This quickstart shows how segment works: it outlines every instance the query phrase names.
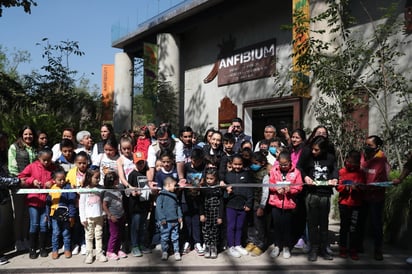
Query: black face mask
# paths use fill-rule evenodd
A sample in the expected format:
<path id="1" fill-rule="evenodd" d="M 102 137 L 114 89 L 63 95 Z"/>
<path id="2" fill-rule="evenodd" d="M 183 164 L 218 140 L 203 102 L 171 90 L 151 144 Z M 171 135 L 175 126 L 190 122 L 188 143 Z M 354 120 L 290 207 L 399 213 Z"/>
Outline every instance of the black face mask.
<path id="1" fill-rule="evenodd" d="M 374 155 L 378 150 L 378 148 L 372 148 L 368 146 L 364 146 L 363 149 L 364 153 L 367 155 Z"/>

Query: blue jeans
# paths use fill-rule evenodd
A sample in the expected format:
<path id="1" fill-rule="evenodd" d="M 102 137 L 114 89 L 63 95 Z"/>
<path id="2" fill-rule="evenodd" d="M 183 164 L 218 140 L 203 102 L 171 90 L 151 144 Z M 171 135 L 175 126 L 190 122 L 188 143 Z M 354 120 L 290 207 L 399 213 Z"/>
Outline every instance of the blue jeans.
<path id="1" fill-rule="evenodd" d="M 169 248 L 169 241 L 171 241 L 173 246 L 174 252 L 179 252 L 179 224 L 176 220 L 172 222 L 168 222 L 164 225 L 160 224 L 160 234 L 161 240 L 162 252 L 167 252 Z"/>
<path id="2" fill-rule="evenodd" d="M 66 251 L 70 251 L 71 249 L 71 239 L 70 228 L 70 224 L 68 221 L 64 222 L 60 222 L 53 218 L 52 219 L 52 250 L 53 252 L 57 252 L 59 248 L 59 239 L 61 234 L 63 238 L 63 242 L 64 250 Z"/>
<path id="3" fill-rule="evenodd" d="M 131 227 L 130 231 L 131 235 L 131 247 L 135 247 L 143 245 L 143 240 L 145 233 L 145 224 L 147 216 L 147 212 L 143 213 L 135 213 L 131 215 Z"/>
<path id="4" fill-rule="evenodd" d="M 246 216 L 246 212 L 243 210 L 231 208 L 226 208 L 227 231 L 227 241 L 228 247 L 231 247 L 241 245 L 242 232 L 244 223 Z"/>
<path id="5" fill-rule="evenodd" d="M 30 206 L 29 209 L 30 225 L 29 232 L 32 233 L 36 233 L 40 231 L 41 232 L 47 232 L 47 219 L 46 208 L 44 207 L 45 208 L 34 207 Z"/>

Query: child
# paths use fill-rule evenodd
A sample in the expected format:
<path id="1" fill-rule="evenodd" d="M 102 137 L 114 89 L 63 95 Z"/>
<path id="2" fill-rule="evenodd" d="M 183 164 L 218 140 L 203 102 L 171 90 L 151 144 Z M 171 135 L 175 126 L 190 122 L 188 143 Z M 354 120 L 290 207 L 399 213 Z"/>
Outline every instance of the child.
<path id="1" fill-rule="evenodd" d="M 133 161 L 133 143 L 132 139 L 129 135 L 125 135 L 120 138 L 120 148 L 121 154 L 119 158 L 117 160 L 117 168 L 121 184 L 125 187 L 129 187 L 128 178 L 129 174 L 135 169 L 135 165 Z"/>
<path id="2" fill-rule="evenodd" d="M 183 215 L 180 207 L 175 192 L 176 180 L 171 177 L 166 177 L 163 182 L 163 190 L 161 190 L 158 197 L 156 201 L 156 219 L 160 227 L 162 255 L 161 260 L 168 260 L 168 251 L 169 247 L 168 242 L 171 241 L 173 245 L 174 254 L 176 262 L 181 260 L 181 256 L 179 252 L 179 227 L 182 222 Z"/>
<path id="3" fill-rule="evenodd" d="M 104 186 L 104 179 L 105 175 L 109 172 L 118 172 L 117 163 L 117 159 L 119 158 L 118 149 L 118 144 L 115 138 L 113 137 L 109 137 L 111 138 L 107 139 L 104 145 L 104 153 L 99 154 L 98 159 L 98 160 L 93 162 L 93 165 L 99 166 L 100 168 L 100 176 L 101 176 L 99 184 Z"/>
<path id="4" fill-rule="evenodd" d="M 51 216 L 52 232 L 52 259 L 58 259 L 59 255 L 58 253 L 60 236 L 62 236 L 63 240 L 64 254 L 66 258 L 71 258 L 72 255 L 71 250 L 71 234 L 70 227 L 74 224 L 76 211 L 75 207 L 76 193 L 72 192 L 57 192 L 55 193 L 50 193 L 47 200 L 49 216 Z M 59 168 L 53 172 L 53 184 L 50 189 L 71 189 L 70 183 L 67 183 L 65 177 L 66 175 L 64 169 Z"/>
<path id="5" fill-rule="evenodd" d="M 269 182 L 272 185 L 269 190 L 269 200 L 268 202 L 272 209 L 272 219 L 274 230 L 274 248 L 270 255 L 273 259 L 280 255 L 280 249 L 283 248 L 283 258 L 288 259 L 291 257 L 289 247 L 293 245 L 291 232 L 292 226 L 292 211 L 297 207 L 293 197 L 302 190 L 302 179 L 300 171 L 296 167 L 292 165 L 290 153 L 286 152 L 281 152 L 278 157 L 278 160 L 275 166 L 271 169 Z M 284 185 L 276 186 L 279 184 L 283 184 Z"/>
<path id="6" fill-rule="evenodd" d="M 83 187 L 85 176 L 88 166 L 88 154 L 84 151 L 80 151 L 75 157 L 75 167 L 69 170 L 66 176 L 66 181 L 70 183 L 72 189 L 79 188 Z M 84 230 L 81 224 L 79 216 L 79 210 L 78 205 L 79 195 L 76 195 L 76 212 L 75 221 L 72 233 L 72 244 L 73 248 L 72 251 L 72 255 L 76 255 L 80 252 L 82 255 L 86 255 L 87 250 L 86 248 Z"/>
<path id="7" fill-rule="evenodd" d="M 171 177 L 176 180 L 178 179 L 178 175 L 177 170 L 174 163 L 174 158 L 173 153 L 168 150 L 163 150 L 160 155 L 159 158 L 161 162 L 162 166 L 159 171 L 156 172 L 155 177 L 156 186 L 159 188 L 163 188 L 163 182 L 165 178 L 170 177 Z"/>
<path id="8" fill-rule="evenodd" d="M 302 178 L 307 186 L 307 194 L 306 198 L 307 212 L 307 222 L 311 247 L 308 257 L 308 261 L 317 261 L 319 251 L 325 260 L 333 260 L 333 256 L 327 251 L 328 243 L 328 231 L 330 204 L 330 197 L 333 192 L 332 187 L 337 185 L 338 179 L 338 171 L 336 167 L 336 158 L 330 151 L 329 140 L 322 136 L 317 136 L 310 142 L 310 154 L 302 154 L 298 162 L 298 168 L 302 174 Z"/>
<path id="9" fill-rule="evenodd" d="M 133 187 L 138 189 L 129 192 L 129 212 L 131 221 L 130 234 L 131 239 L 132 255 L 136 257 L 142 257 L 142 251 L 147 250 L 144 247 L 145 224 L 150 207 L 150 190 L 148 189 L 146 173 L 147 169 L 144 153 L 140 152 L 136 152 L 134 158 L 136 162 L 136 168 L 128 175 L 128 183 L 133 189 Z"/>
<path id="10" fill-rule="evenodd" d="M 56 160 L 56 164 L 57 164 L 64 168 L 65 172 L 68 172 L 73 166 L 74 168 L 75 155 L 74 151 L 75 147 L 74 143 L 71 140 L 67 139 L 62 139 L 61 143 L 60 144 L 60 149 L 61 153 L 60 157 Z"/>
<path id="11" fill-rule="evenodd" d="M 235 136 L 231 133 L 225 133 L 223 136 L 223 150 L 224 152 L 219 164 L 219 177 L 222 181 L 223 183 L 223 180 L 227 171 L 227 163 L 229 162 L 230 158 L 234 153 L 233 149 L 236 142 Z"/>
<path id="12" fill-rule="evenodd" d="M 47 194 L 43 193 L 33 193 L 31 194 L 27 194 L 26 199 L 26 204 L 29 209 L 30 223 L 29 236 L 30 248 L 29 255 L 30 259 L 35 259 L 39 256 L 36 251 L 37 244 L 37 240 L 40 230 L 40 235 L 39 239 L 40 243 L 40 257 L 47 257 L 48 253 L 46 249 L 47 223 L 48 217 L 47 219 L 46 204 Z M 32 188 L 50 188 L 53 182 L 52 177 L 52 173 L 56 168 L 52 161 L 52 151 L 46 148 L 38 152 L 38 160 L 26 166 L 22 172 L 17 177 L 21 179 L 23 187 Z"/>
<path id="13" fill-rule="evenodd" d="M 191 188 L 189 189 L 184 189 L 181 196 L 181 205 L 184 218 L 184 239 L 185 243 L 183 249 L 183 253 L 189 253 L 191 244 L 193 246 L 199 256 L 204 256 L 204 250 L 201 244 L 201 240 L 199 216 L 199 195 L 200 193 L 198 188 Z M 205 164 L 203 160 L 204 155 L 203 150 L 199 148 L 196 148 L 191 151 L 190 162 L 185 164 L 185 176 L 187 184 L 193 186 L 198 187 L 202 178 L 202 174 L 205 168 Z"/>
<path id="14" fill-rule="evenodd" d="M 252 214 L 248 215 L 249 222 L 248 229 L 247 245 L 245 249 L 253 255 L 258 256 L 262 254 L 266 246 L 266 219 L 268 214 L 264 215 L 266 207 L 269 191 L 267 187 L 262 187 L 258 186 L 258 187 L 253 188 L 254 198 L 253 210 Z M 268 168 L 269 166 L 265 154 L 261 151 L 253 152 L 252 159 L 252 164 L 249 168 L 253 174 L 253 179 L 256 184 L 269 183 Z M 260 145 L 266 141 L 267 140 L 261 140 Z"/>
<path id="15" fill-rule="evenodd" d="M 200 216 L 200 221 L 202 224 L 202 230 L 205 247 L 204 254 L 205 258 L 217 258 L 217 248 L 218 240 L 220 237 L 221 225 L 223 221 L 224 210 L 223 193 L 219 185 L 217 173 L 218 173 L 216 168 L 208 168 L 205 172 L 205 179 L 207 188 L 202 188 L 201 191 L 199 212 Z"/>
<path id="16" fill-rule="evenodd" d="M 358 251 L 358 245 L 360 241 L 359 226 L 359 218 L 360 208 L 362 204 L 362 193 L 356 184 L 365 184 L 365 179 L 364 175 L 360 169 L 360 163 L 361 155 L 359 151 L 351 150 L 345 160 L 345 167 L 339 170 L 339 185 L 336 187 L 339 194 L 340 230 L 340 251 L 339 256 L 343 258 L 348 258 L 348 247 L 349 249 L 350 257 L 354 260 L 359 260 Z M 349 247 L 347 244 L 347 238 L 349 235 Z"/>
<path id="17" fill-rule="evenodd" d="M 241 246 L 242 230 L 246 215 L 246 212 L 250 211 L 253 205 L 253 192 L 252 188 L 246 187 L 229 186 L 232 184 L 242 184 L 251 182 L 249 173 L 243 169 L 243 159 L 240 154 L 236 154 L 231 158 L 232 167 L 232 171 L 228 172 L 225 177 L 225 181 L 228 186 L 227 191 L 228 197 L 226 207 L 227 229 L 227 241 L 229 248 L 229 255 L 238 258 L 243 255 L 247 255 L 249 253 Z"/>
<path id="18" fill-rule="evenodd" d="M 86 256 L 85 263 L 90 265 L 93 261 L 93 240 L 95 240 L 96 250 L 96 259 L 101 262 L 106 262 L 107 259 L 103 251 L 103 244 L 102 237 L 103 239 L 104 213 L 102 206 L 101 192 L 92 192 L 88 193 L 84 193 L 80 194 L 79 206 L 80 220 L 82 225 L 83 225 L 86 237 Z M 83 187 L 89 189 L 100 188 L 99 182 L 100 178 L 99 168 L 93 167 L 86 171 Z"/>
<path id="19" fill-rule="evenodd" d="M 121 232 L 123 227 L 125 223 L 124 215 L 124 211 L 122 197 L 122 193 L 115 189 L 118 187 L 119 181 L 118 175 L 113 171 L 106 173 L 104 180 L 104 187 L 107 189 L 114 189 L 104 192 L 103 207 L 108 219 L 110 235 L 108 245 L 107 252 L 107 256 L 109 260 L 119 260 L 119 258 L 125 258 L 128 256 L 120 249 L 121 241 Z"/>

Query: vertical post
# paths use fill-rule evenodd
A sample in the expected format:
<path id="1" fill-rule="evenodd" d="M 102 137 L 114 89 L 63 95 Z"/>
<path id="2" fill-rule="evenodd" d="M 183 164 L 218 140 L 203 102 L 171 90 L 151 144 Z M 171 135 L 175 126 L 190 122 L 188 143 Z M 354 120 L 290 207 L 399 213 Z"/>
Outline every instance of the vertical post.
<path id="1" fill-rule="evenodd" d="M 133 57 L 128 54 L 123 52 L 124 53 L 117 53 L 115 56 L 115 63 L 114 84 L 115 88 L 114 97 L 114 119 L 113 123 L 115 133 L 120 133 L 124 131 L 132 128 L 132 112 L 133 90 L 133 77 L 134 73 L 133 68 Z"/>

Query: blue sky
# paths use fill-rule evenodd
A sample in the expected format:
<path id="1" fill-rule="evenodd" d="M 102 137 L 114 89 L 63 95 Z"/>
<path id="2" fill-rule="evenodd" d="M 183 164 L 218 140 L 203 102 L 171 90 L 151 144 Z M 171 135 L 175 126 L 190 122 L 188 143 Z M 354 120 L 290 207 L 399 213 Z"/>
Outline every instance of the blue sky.
<path id="1" fill-rule="evenodd" d="M 113 64 L 115 53 L 122 51 L 111 47 L 111 30 L 113 25 L 122 27 L 132 31 L 141 23 L 163 11 L 183 2 L 182 0 L 36 0 L 38 7 L 32 7 L 32 14 L 26 14 L 22 8 L 11 8 L 3 9 L 3 15 L 0 19 L 0 45 L 10 52 L 17 50 L 27 50 L 31 56 L 31 63 L 20 65 L 18 69 L 21 74 L 27 74 L 34 69 L 40 71 L 40 67 L 46 63 L 41 56 L 43 47 L 35 45 L 44 38 L 48 38 L 51 44 L 56 44 L 61 40 L 78 41 L 80 48 L 86 54 L 81 57 L 71 57 L 70 62 L 70 68 L 79 72 L 78 76 L 83 75 L 91 80 L 91 84 L 96 84 L 100 90 L 101 84 L 101 64 Z"/>

